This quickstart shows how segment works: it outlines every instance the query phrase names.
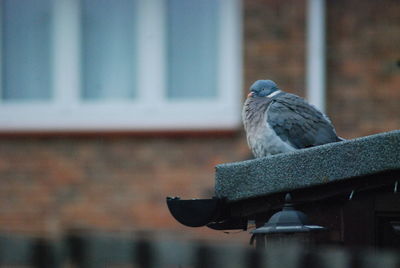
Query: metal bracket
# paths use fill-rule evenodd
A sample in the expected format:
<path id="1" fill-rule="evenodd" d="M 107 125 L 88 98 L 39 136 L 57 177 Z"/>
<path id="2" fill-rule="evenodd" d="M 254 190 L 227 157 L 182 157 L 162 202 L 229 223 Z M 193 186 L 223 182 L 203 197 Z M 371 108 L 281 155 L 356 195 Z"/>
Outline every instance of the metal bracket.
<path id="1" fill-rule="evenodd" d="M 352 190 L 349 196 L 349 200 L 352 200 L 353 196 L 354 196 L 355 190 Z"/>

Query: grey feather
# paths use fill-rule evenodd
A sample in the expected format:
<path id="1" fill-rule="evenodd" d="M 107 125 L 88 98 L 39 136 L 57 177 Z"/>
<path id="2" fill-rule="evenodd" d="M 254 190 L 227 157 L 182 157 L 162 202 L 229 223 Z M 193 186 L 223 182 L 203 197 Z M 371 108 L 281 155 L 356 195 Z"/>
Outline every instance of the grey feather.
<path id="1" fill-rule="evenodd" d="M 251 89 L 252 95 L 246 99 L 242 112 L 242 118 L 247 138 L 247 142 L 255 157 L 263 157 L 269 155 L 286 152 L 343 140 L 338 137 L 332 124 L 327 116 L 298 96 L 280 91 L 274 82 L 270 80 L 259 80 L 252 85 Z"/>
<path id="2" fill-rule="evenodd" d="M 276 134 L 274 130 L 270 128 L 267 122 L 267 110 L 273 99 L 263 97 L 265 98 L 248 98 L 243 106 L 242 117 L 247 136 L 247 142 L 255 157 L 260 157 L 283 152 L 288 152 L 294 150 L 292 146 L 283 142 Z"/>
<path id="3" fill-rule="evenodd" d="M 293 146 L 298 149 L 310 147 L 324 144 L 339 141 L 333 126 L 328 118 L 313 106 L 312 106 L 296 95 L 285 93 L 276 97 L 269 106 L 267 113 L 268 123 L 279 137 L 283 140 L 288 142 Z"/>

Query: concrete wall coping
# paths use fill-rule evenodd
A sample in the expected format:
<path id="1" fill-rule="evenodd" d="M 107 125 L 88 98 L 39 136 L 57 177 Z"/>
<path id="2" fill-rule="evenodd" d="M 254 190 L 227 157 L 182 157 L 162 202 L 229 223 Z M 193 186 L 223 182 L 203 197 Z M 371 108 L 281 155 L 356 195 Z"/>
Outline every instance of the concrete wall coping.
<path id="1" fill-rule="evenodd" d="M 400 129 L 395 131 L 387 132 L 325 145 L 300 150 L 293 152 L 240 162 L 220 164 L 216 166 L 215 189 L 217 197 L 225 198 L 229 201 L 235 201 L 268 195 L 273 193 L 284 192 L 339 181 L 386 171 L 400 169 Z"/>

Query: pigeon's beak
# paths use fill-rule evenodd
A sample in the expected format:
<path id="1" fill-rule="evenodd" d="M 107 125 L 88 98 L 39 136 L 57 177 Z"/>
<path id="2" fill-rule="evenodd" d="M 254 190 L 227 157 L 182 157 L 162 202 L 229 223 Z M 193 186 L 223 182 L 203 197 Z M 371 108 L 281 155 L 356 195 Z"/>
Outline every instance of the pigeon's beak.
<path id="1" fill-rule="evenodd" d="M 253 92 L 250 92 L 247 96 L 248 98 L 253 96 Z"/>

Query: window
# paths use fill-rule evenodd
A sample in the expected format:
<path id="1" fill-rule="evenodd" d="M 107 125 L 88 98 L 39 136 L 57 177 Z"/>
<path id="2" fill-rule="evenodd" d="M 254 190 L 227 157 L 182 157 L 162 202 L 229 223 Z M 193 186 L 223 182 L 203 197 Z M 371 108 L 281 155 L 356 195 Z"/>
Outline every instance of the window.
<path id="1" fill-rule="evenodd" d="M 3 89 L 1 97 L 4 101 L 21 100 L 46 100 L 51 98 L 51 91 L 50 84 L 51 78 L 50 55 L 50 22 L 51 18 L 50 9 L 50 0 L 26 1 L 16 1 L 8 0 L 3 2 L 3 39 L 2 50 L 3 74 L 2 79 Z"/>
<path id="2" fill-rule="evenodd" d="M 81 97 L 83 100 L 102 99 L 131 99 L 135 97 L 136 93 L 136 74 L 135 67 L 137 52 L 135 45 L 135 41 L 136 37 L 135 30 L 137 14 L 136 1 L 128 0 L 82 0 L 81 15 L 81 49 L 82 76 L 81 91 Z"/>
<path id="3" fill-rule="evenodd" d="M 217 94 L 217 83 L 218 70 L 217 49 L 219 41 L 218 38 L 218 13 L 220 6 L 218 1 L 212 0 L 193 1 L 172 0 L 168 1 L 167 23 L 168 75 L 168 85 L 167 94 L 169 98 L 214 98 Z"/>
<path id="4" fill-rule="evenodd" d="M 110 130 L 214 129 L 231 129 L 237 127 L 240 121 L 241 77 L 241 27 L 240 0 L 45 0 L 3 0 L 1 4 L 0 49 L 1 66 L 0 109 L 0 131 L 64 131 L 87 130 L 105 131 Z"/>

